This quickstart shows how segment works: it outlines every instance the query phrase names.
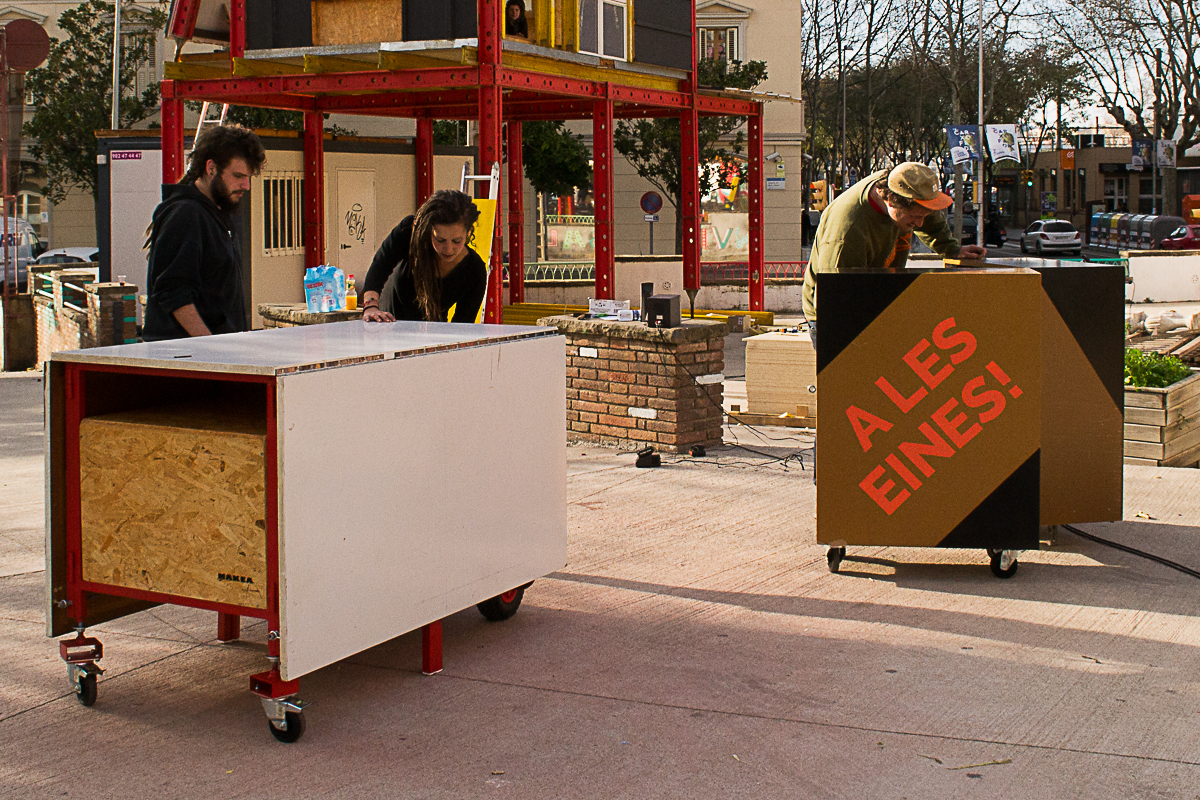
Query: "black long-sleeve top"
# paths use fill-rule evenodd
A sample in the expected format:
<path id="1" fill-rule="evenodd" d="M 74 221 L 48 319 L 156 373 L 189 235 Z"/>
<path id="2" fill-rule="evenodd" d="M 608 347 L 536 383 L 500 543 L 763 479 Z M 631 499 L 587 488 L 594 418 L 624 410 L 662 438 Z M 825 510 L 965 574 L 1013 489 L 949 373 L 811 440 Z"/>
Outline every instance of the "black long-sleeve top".
<path id="1" fill-rule="evenodd" d="M 163 186 L 163 200 L 154 211 L 147 280 L 147 302 L 142 337 L 147 341 L 187 338 L 188 333 L 172 314 L 180 308 L 193 304 L 208 329 L 215 334 L 248 330 L 240 252 L 240 238 L 233 217 L 220 209 L 193 184 L 169 184 Z"/>
<path id="2" fill-rule="evenodd" d="M 363 286 L 364 292 L 379 292 L 381 310 L 391 313 L 398 320 L 424 321 L 424 317 L 416 296 L 415 284 L 408 262 L 415 217 L 411 215 L 404 218 L 387 236 L 374 256 Z M 449 274 L 439 280 L 440 302 L 444 311 L 454 307 L 452 322 L 475 322 L 486 292 L 487 280 L 487 266 L 477 253 L 468 246 L 467 253 Z"/>

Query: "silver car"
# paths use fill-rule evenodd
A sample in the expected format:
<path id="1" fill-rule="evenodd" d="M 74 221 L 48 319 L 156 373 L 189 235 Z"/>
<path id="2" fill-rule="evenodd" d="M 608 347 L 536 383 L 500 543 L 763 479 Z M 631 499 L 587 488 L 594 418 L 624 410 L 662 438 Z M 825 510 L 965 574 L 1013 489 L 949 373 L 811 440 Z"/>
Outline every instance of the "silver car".
<path id="1" fill-rule="evenodd" d="M 1080 233 L 1071 222 L 1062 220 L 1038 220 L 1030 225 L 1021 235 L 1020 248 L 1022 253 L 1032 252 L 1040 256 L 1049 252 L 1060 253 L 1069 252 L 1076 256 L 1081 255 L 1082 241 Z"/>

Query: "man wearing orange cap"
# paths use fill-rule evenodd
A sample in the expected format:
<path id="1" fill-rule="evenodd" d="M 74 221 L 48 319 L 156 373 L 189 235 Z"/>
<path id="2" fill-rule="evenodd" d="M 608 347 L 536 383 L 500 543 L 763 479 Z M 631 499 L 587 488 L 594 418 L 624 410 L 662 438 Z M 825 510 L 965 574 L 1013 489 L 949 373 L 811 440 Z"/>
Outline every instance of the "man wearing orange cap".
<path id="1" fill-rule="evenodd" d="M 953 203 L 953 199 L 941 191 L 937 174 L 923 163 L 905 162 L 891 170 L 873 173 L 837 197 L 824 211 L 817 230 L 803 286 L 803 312 L 810 325 L 810 336 L 816 346 L 817 294 L 820 273 L 862 270 L 902 270 L 906 266 L 913 232 L 936 253 L 944 257 L 985 258 L 987 249 L 974 245 L 963 245 L 953 237 L 942 211 Z"/>

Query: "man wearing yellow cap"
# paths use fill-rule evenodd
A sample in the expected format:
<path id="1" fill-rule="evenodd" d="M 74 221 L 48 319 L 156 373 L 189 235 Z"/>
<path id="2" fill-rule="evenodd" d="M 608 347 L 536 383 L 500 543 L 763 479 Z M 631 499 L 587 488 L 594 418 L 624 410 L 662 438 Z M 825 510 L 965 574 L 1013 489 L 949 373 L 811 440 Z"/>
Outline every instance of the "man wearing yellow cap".
<path id="1" fill-rule="evenodd" d="M 803 313 L 809 323 L 812 340 L 816 343 L 817 293 L 820 273 L 865 270 L 902 270 L 906 266 L 913 232 L 936 253 L 944 257 L 981 258 L 986 256 L 986 249 L 975 245 L 963 245 L 953 237 L 942 211 L 953 203 L 953 199 L 941 191 L 937 174 L 927 166 L 916 162 L 904 162 L 890 171 L 882 170 L 870 175 L 837 197 L 824 211 L 817 230 L 803 286 Z"/>

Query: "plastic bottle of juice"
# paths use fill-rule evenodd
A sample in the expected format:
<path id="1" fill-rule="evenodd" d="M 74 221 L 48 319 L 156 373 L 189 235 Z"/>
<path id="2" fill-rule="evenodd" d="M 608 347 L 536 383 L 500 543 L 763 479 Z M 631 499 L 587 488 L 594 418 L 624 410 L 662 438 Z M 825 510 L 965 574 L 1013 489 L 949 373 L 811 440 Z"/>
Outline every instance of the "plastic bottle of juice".
<path id="1" fill-rule="evenodd" d="M 357 294 L 354 275 L 350 274 L 347 279 L 346 288 L 346 310 L 357 310 Z"/>

